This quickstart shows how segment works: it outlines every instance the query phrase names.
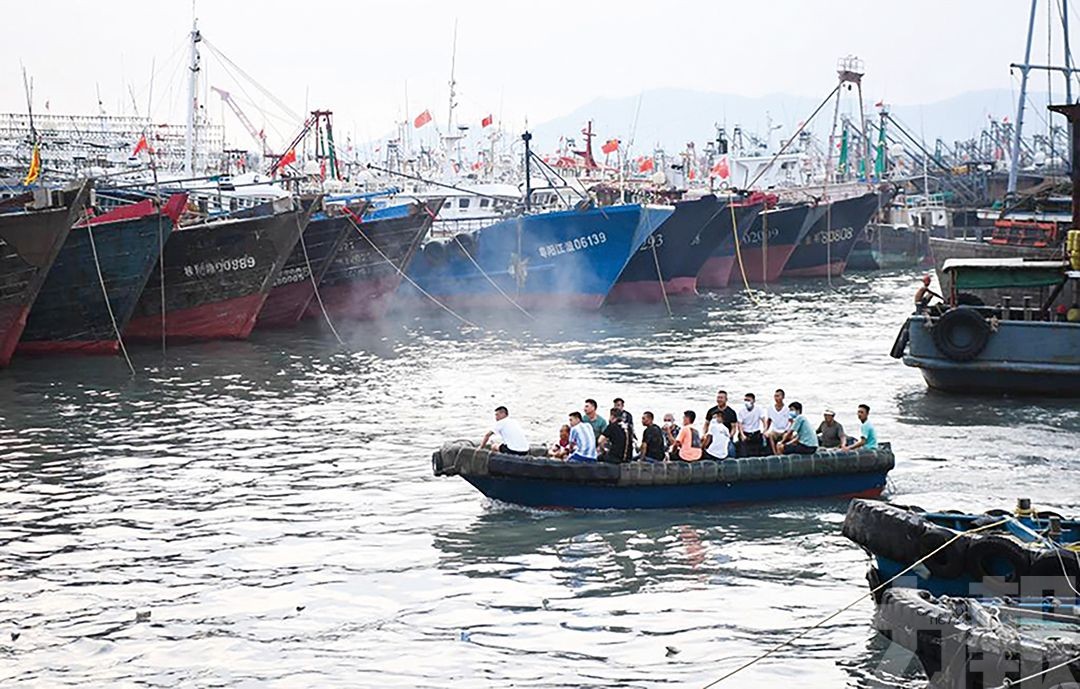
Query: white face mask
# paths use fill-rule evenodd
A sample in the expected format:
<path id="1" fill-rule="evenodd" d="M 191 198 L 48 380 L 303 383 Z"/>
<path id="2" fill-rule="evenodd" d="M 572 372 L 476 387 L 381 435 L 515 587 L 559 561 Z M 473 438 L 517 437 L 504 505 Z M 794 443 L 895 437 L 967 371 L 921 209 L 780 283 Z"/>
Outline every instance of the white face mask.
<path id="1" fill-rule="evenodd" d="M 744 404 L 745 407 L 748 411 L 753 409 L 754 405 L 754 401 L 745 401 Z"/>

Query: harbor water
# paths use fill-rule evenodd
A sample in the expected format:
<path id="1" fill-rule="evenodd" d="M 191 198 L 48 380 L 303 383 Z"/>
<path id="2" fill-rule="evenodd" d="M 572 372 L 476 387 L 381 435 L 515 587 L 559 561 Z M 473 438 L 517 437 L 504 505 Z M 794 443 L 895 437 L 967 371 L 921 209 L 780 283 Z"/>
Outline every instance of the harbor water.
<path id="1" fill-rule="evenodd" d="M 229 687 L 619 687 L 702 686 L 865 594 L 866 555 L 839 534 L 846 502 L 838 499 L 729 509 L 579 513 L 530 511 L 489 502 L 462 480 L 432 477 L 430 454 L 445 438 L 481 438 L 497 404 L 506 404 L 535 442 L 556 440 L 559 424 L 589 396 L 606 406 L 619 395 L 633 414 L 707 410 L 722 387 L 737 401 L 749 390 L 765 405 L 779 386 L 816 422 L 829 405 L 849 434 L 857 434 L 856 405 L 867 402 L 880 439 L 892 442 L 897 460 L 886 498 L 904 504 L 983 511 L 1029 496 L 1038 507 L 1076 515 L 1080 409 L 1070 400 L 956 397 L 928 391 L 918 373 L 887 355 L 910 304 L 918 275 L 896 272 L 782 283 L 750 297 L 737 289 L 673 303 L 670 319 L 662 305 L 612 307 L 593 314 L 549 314 L 530 320 L 512 310 L 472 314 L 479 328 L 465 328 L 447 315 L 408 314 L 343 329 L 344 347 L 320 327 L 255 335 L 248 341 L 170 347 L 166 357 L 150 345 L 132 349 L 136 377 L 116 358 L 23 359 L 0 375 L 0 686 Z M 866 598 L 844 614 L 719 686 L 925 687 L 918 661 L 874 636 L 871 603 Z"/>

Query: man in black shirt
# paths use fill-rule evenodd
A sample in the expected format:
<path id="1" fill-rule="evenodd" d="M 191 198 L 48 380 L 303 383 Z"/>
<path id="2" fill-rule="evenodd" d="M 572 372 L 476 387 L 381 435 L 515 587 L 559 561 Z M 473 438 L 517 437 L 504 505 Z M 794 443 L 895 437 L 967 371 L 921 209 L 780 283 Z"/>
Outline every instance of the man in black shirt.
<path id="1" fill-rule="evenodd" d="M 632 446 L 629 439 L 629 435 L 621 419 L 620 411 L 613 407 L 610 411 L 609 422 L 598 441 L 600 452 L 598 459 L 603 462 L 612 463 L 622 463 L 630 460 Z"/>
<path id="2" fill-rule="evenodd" d="M 709 424 L 713 417 L 720 413 L 722 422 L 728 431 L 728 442 L 733 443 L 729 448 L 729 456 L 735 457 L 735 450 L 731 435 L 738 422 L 738 416 L 734 409 L 727 405 L 727 393 L 724 389 L 717 392 L 716 400 L 717 404 L 709 409 L 706 414 L 704 428 L 707 433 Z"/>
<path id="3" fill-rule="evenodd" d="M 657 461 L 663 461 L 667 445 L 662 431 L 660 427 L 654 423 L 654 414 L 650 411 L 644 412 L 641 420 L 643 427 L 643 439 L 639 449 L 642 459 Z"/>
<path id="4" fill-rule="evenodd" d="M 624 425 L 630 439 L 632 440 L 636 439 L 634 428 L 634 421 L 632 416 L 624 407 L 624 399 L 616 397 L 613 401 L 613 407 L 618 410 L 620 420 Z"/>

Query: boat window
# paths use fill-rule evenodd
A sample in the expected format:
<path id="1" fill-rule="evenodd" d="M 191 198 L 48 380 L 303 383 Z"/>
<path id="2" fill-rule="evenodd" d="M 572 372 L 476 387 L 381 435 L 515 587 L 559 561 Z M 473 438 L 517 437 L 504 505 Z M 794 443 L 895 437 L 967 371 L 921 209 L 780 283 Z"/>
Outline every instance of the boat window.
<path id="1" fill-rule="evenodd" d="M 480 206 L 481 208 L 485 208 L 489 207 L 490 203 L 490 199 L 484 198 L 480 200 Z"/>
<path id="2" fill-rule="evenodd" d="M 446 200 L 443 205 L 443 208 L 450 208 L 451 206 L 451 202 L 450 200 Z"/>
<path id="3" fill-rule="evenodd" d="M 470 198 L 461 198 L 458 202 L 459 208 L 464 209 L 468 208 L 470 203 Z"/>

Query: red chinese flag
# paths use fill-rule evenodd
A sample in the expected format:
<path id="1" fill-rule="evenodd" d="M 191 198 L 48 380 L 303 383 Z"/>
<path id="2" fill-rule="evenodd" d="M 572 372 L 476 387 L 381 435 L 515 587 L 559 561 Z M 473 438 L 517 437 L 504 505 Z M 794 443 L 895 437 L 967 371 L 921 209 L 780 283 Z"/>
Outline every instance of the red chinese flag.
<path id="1" fill-rule="evenodd" d="M 639 167 L 639 172 L 643 172 L 641 173 L 652 171 L 654 168 L 654 162 L 652 158 L 647 158 L 642 161 Z"/>
<path id="2" fill-rule="evenodd" d="M 481 128 L 485 128 L 493 124 L 493 116 L 489 114 L 488 116 L 484 117 L 481 121 Z"/>
<path id="3" fill-rule="evenodd" d="M 295 149 L 290 149 L 278 162 L 275 171 L 280 170 L 287 165 L 296 161 L 297 159 Z"/>
<path id="4" fill-rule="evenodd" d="M 145 135 L 142 135 L 138 141 L 135 147 L 132 156 L 137 155 L 141 152 L 148 149 L 148 143 L 146 139 Z"/>
<path id="5" fill-rule="evenodd" d="M 600 148 L 604 154 L 610 154 L 614 152 L 618 149 L 619 143 L 618 139 L 610 139 Z"/>
<path id="6" fill-rule="evenodd" d="M 727 156 L 724 156 L 710 169 L 710 176 L 723 178 L 727 179 L 730 173 Z"/>
<path id="7" fill-rule="evenodd" d="M 415 118 L 414 123 L 414 128 L 418 129 L 422 127 L 432 121 L 432 116 L 429 110 L 425 110 L 419 115 Z"/>

